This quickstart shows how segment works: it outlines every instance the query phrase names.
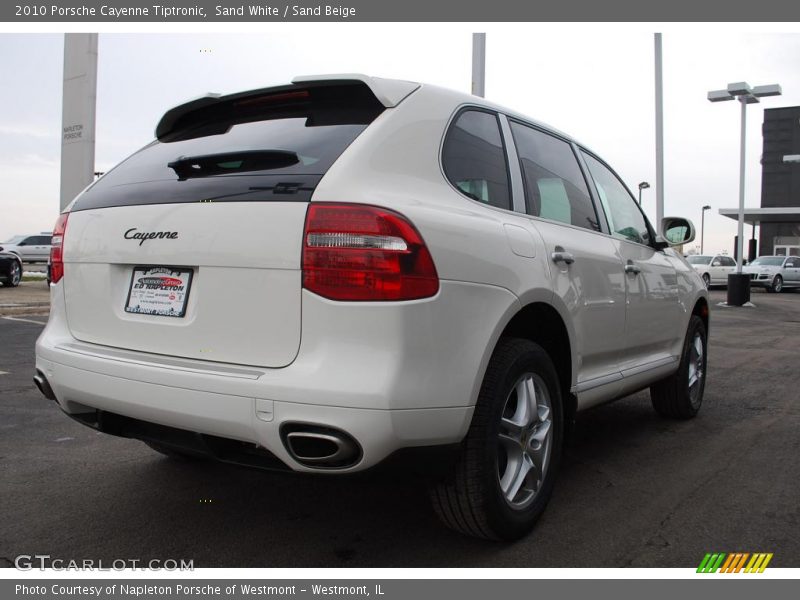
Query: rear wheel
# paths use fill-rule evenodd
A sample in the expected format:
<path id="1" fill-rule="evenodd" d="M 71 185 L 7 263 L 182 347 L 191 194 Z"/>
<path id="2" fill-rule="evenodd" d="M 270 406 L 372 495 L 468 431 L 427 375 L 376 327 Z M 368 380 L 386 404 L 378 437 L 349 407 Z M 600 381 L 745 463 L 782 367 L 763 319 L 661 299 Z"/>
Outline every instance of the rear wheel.
<path id="1" fill-rule="evenodd" d="M 675 373 L 651 386 L 650 393 L 653 406 L 657 413 L 665 417 L 680 419 L 686 419 L 694 417 L 699 410 L 703 399 L 707 358 L 707 337 L 705 327 L 702 320 L 694 314 L 690 320 L 681 358 L 678 369 Z"/>
<path id="2" fill-rule="evenodd" d="M 454 470 L 431 490 L 432 501 L 438 515 L 449 527 L 471 536 L 500 540 L 514 540 L 528 533 L 544 510 L 552 492 L 560 460 L 563 440 L 563 412 L 559 382 L 551 359 L 541 347 L 527 340 L 505 337 L 499 342 L 488 367 L 481 389 L 470 429 L 462 444 L 462 453 Z"/>

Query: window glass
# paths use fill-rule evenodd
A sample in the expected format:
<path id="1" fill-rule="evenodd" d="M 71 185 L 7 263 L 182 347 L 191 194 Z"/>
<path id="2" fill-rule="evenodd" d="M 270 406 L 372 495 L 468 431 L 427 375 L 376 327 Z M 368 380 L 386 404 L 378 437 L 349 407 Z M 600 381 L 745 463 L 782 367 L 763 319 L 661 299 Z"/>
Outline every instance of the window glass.
<path id="1" fill-rule="evenodd" d="M 784 266 L 790 268 L 797 268 L 800 264 L 800 259 L 794 258 L 788 258 Z"/>
<path id="2" fill-rule="evenodd" d="M 650 238 L 646 220 L 634 199 L 625 187 L 612 171 L 592 156 L 584 153 L 584 157 L 597 189 L 600 201 L 607 217 L 612 236 L 641 244 L 649 244 Z"/>
<path id="3" fill-rule="evenodd" d="M 736 266 L 736 262 L 730 257 L 724 256 L 720 257 L 719 256 L 720 263 L 721 261 L 721 266 L 726 267 L 732 267 Z"/>
<path id="4" fill-rule="evenodd" d="M 784 258 L 775 256 L 775 257 L 768 257 L 761 257 L 757 258 L 750 263 L 751 266 L 780 266 L 783 264 Z"/>
<path id="5" fill-rule="evenodd" d="M 460 114 L 449 131 L 444 144 L 442 160 L 445 173 L 450 182 L 466 195 L 474 200 L 505 209 L 511 209 L 510 185 L 506 158 L 498 121 L 496 115 L 476 110 L 468 110 Z"/>
<path id="6" fill-rule="evenodd" d="M 528 212 L 533 215 L 594 230 L 599 230 L 597 218 L 586 184 L 576 158 L 571 147 L 567 142 L 533 128 L 512 121 L 511 127 L 518 152 L 527 195 Z"/>
<path id="7" fill-rule="evenodd" d="M 711 256 L 696 255 L 687 257 L 688 263 L 695 265 L 708 265 L 711 260 Z"/>

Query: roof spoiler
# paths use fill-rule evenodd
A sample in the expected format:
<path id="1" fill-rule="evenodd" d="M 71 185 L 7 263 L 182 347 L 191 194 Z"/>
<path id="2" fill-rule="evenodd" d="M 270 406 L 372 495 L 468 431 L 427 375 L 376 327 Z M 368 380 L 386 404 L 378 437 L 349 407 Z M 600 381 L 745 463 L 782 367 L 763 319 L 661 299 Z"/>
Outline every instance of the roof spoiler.
<path id="1" fill-rule="evenodd" d="M 219 94 L 211 93 L 172 108 L 163 115 L 156 127 L 155 134 L 157 139 L 162 140 L 174 134 L 176 123 L 191 113 L 220 103 L 245 99 L 251 96 L 258 96 L 267 93 L 291 92 L 300 89 L 346 85 L 363 84 L 369 89 L 379 103 L 388 108 L 396 106 L 409 95 L 420 87 L 420 83 L 371 77 L 361 74 L 337 74 L 333 75 L 303 76 L 294 78 L 290 85 L 279 86 L 248 91 L 224 96 Z"/>

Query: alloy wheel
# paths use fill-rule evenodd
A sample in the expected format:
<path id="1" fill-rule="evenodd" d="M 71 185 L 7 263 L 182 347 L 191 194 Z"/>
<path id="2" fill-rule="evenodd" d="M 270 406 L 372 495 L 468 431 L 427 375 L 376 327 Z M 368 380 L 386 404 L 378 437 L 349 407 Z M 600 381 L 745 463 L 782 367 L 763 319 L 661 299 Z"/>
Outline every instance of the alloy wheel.
<path id="1" fill-rule="evenodd" d="M 551 401 L 547 387 L 541 377 L 532 373 L 526 373 L 520 378 L 507 397 L 500 422 L 498 461 L 498 477 L 501 491 L 508 505 L 515 510 L 522 510 L 531 504 L 541 488 L 549 465 L 553 433 Z"/>

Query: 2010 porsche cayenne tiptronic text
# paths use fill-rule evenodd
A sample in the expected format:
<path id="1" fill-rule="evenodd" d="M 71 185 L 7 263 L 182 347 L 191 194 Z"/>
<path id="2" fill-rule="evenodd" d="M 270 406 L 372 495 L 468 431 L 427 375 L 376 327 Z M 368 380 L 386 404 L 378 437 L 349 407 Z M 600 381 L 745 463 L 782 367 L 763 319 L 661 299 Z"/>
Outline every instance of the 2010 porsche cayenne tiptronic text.
<path id="1" fill-rule="evenodd" d="M 346 75 L 296 78 L 292 84 L 225 96 L 211 95 L 168 110 L 157 125 L 155 139 L 84 190 L 59 217 L 53 235 L 51 317 L 36 345 L 36 384 L 72 418 L 106 433 L 138 439 L 166 455 L 215 458 L 245 465 L 331 475 L 355 472 L 402 461 L 432 468 L 432 503 L 446 524 L 469 535 L 511 540 L 529 531 L 551 496 L 565 437 L 576 412 L 649 387 L 653 405 L 664 416 L 686 419 L 698 413 L 705 385 L 708 320 L 707 291 L 697 272 L 670 246 L 692 241 L 695 229 L 687 219 L 666 218 L 657 234 L 620 178 L 598 155 L 564 134 L 524 116 L 469 95 L 411 82 Z"/>

